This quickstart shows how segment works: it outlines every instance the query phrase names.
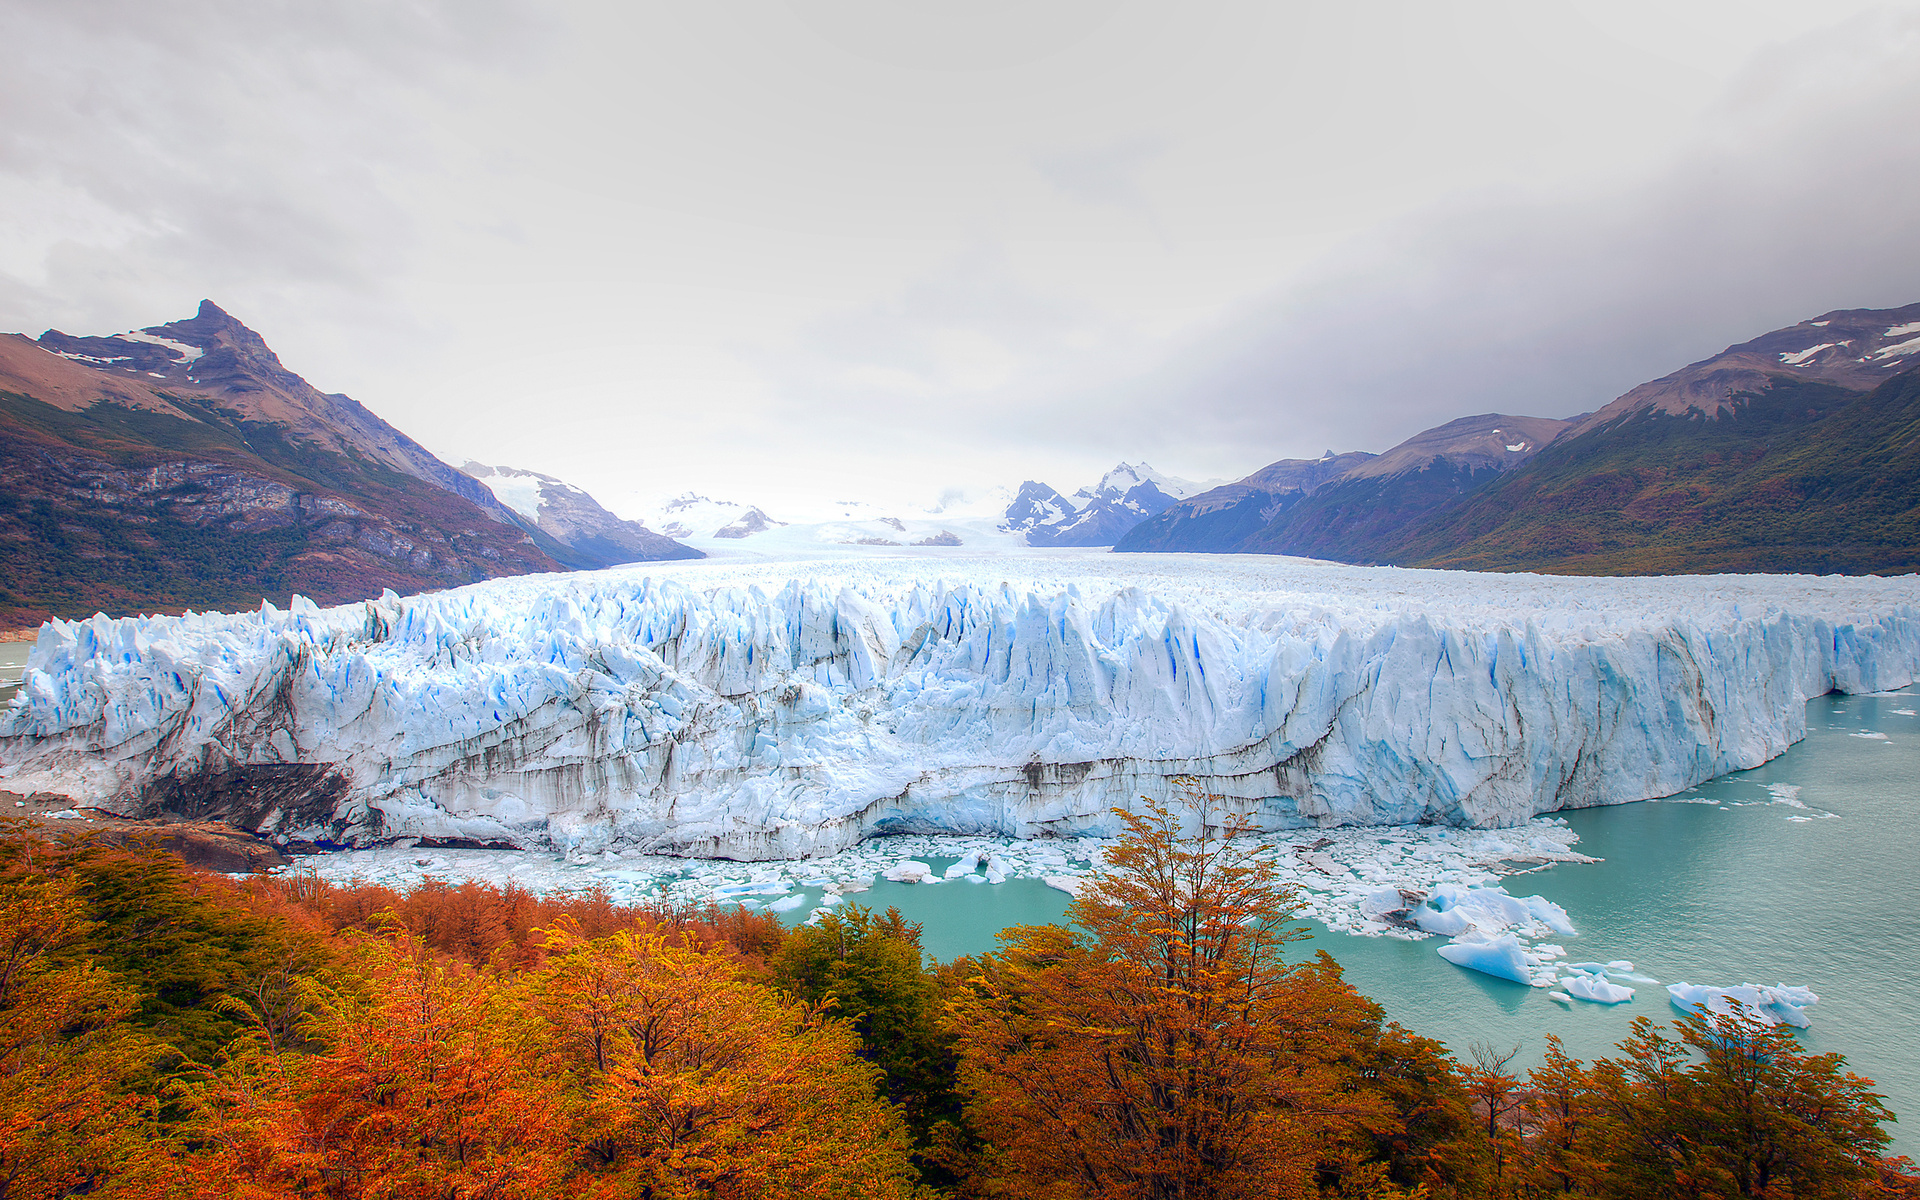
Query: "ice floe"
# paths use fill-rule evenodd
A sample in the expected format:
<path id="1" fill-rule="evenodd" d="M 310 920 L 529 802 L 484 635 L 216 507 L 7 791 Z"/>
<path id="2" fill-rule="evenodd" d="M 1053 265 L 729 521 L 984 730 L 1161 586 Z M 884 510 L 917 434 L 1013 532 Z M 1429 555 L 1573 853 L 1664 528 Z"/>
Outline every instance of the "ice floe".
<path id="1" fill-rule="evenodd" d="M 1804 1010 L 1817 1002 L 1819 997 L 1805 987 L 1780 985 L 1770 987 L 1745 984 L 1736 987 L 1722 988 L 1680 982 L 1667 987 L 1673 1006 L 1689 1012 L 1734 1017 L 1768 1026 L 1786 1025 L 1804 1029 L 1811 1024 Z"/>

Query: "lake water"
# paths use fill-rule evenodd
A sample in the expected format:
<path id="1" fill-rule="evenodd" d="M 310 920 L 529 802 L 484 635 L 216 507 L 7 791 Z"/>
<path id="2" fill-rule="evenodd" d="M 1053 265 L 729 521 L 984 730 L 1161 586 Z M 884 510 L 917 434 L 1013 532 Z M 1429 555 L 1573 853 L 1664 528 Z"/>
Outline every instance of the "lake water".
<path id="1" fill-rule="evenodd" d="M 1854 1071 L 1874 1079 L 1896 1113 L 1920 1113 L 1920 922 L 1914 896 L 1920 830 L 1920 695 L 1890 696 L 1830 696 L 1810 702 L 1808 739 L 1763 767 L 1716 779 L 1679 798 L 1564 813 L 1581 837 L 1578 849 L 1606 860 L 1595 865 L 1563 864 L 1510 879 L 1509 891 L 1546 896 L 1568 910 L 1579 936 L 1559 939 L 1572 961 L 1628 959 L 1663 986 L 1643 985 L 1626 1005 L 1560 1004 L 1536 989 L 1453 967 L 1434 952 L 1443 942 L 1348 936 L 1319 929 L 1299 949 L 1329 951 L 1358 989 L 1380 1001 L 1391 1018 L 1465 1056 L 1472 1041 L 1522 1047 L 1521 1060 L 1539 1062 L 1547 1033 L 1558 1033 L 1570 1054 L 1589 1059 L 1612 1050 L 1636 1016 L 1672 1019 L 1664 983 L 1809 985 L 1821 998 L 1800 1041 L 1811 1050 L 1843 1052 Z M 994 887 L 956 882 L 938 888 L 882 882 L 853 900 L 880 910 L 892 904 L 924 927 L 923 945 L 940 960 L 992 949 L 1002 926 L 1062 920 L 1069 897 L 1035 880 L 1018 878 Z M 1897 1152 L 1920 1155 L 1920 1119 L 1910 1129 L 1894 1128 Z"/>
<path id="2" fill-rule="evenodd" d="M 30 642 L 0 642 L 0 705 L 9 700 L 18 689 L 29 654 L 34 644 Z"/>

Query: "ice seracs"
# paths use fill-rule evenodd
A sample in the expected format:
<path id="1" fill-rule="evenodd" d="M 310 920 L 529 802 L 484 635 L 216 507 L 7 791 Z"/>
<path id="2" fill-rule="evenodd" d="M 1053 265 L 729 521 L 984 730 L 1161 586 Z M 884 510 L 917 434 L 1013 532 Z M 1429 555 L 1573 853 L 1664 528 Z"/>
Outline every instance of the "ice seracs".
<path id="1" fill-rule="evenodd" d="M 1664 795 L 1774 756 L 1804 735 L 1807 696 L 1905 686 L 1920 661 L 1915 579 L 1770 577 L 1570 579 L 1339 567 L 1281 559 L 1124 556 L 1064 551 L 972 556 L 959 551 L 856 559 L 696 562 L 500 580 L 445 592 L 322 609 L 304 601 L 242 614 L 55 622 L 41 632 L 18 696 L 0 717 L 0 773 L 13 791 L 50 790 L 122 811 L 221 812 L 271 835 L 337 847 L 408 837 L 514 842 L 591 856 L 609 850 L 776 860 L 834 853 L 876 834 L 906 832 L 1014 837 L 1111 833 L 1113 806 L 1176 800 L 1187 777 L 1270 831 L 1422 823 L 1496 829 L 1475 842 L 1481 858 L 1550 861 L 1567 849 L 1534 814 Z M 1350 878 L 1356 896 L 1401 880 Z M 1288 854 L 1304 870 L 1323 849 Z"/>

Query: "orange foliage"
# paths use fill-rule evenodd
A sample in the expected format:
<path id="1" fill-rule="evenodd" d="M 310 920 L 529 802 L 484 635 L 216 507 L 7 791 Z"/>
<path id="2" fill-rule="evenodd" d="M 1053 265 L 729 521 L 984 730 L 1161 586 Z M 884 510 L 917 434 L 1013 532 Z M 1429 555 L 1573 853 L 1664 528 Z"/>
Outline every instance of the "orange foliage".
<path id="1" fill-rule="evenodd" d="M 567 1128 L 556 1095 L 529 1068 L 535 1045 L 506 986 L 435 955 L 415 939 L 390 945 L 363 940 L 357 948 L 357 965 L 371 986 L 372 1000 L 331 997 L 316 1013 L 317 1038 L 332 1049 L 312 1056 L 272 1055 L 264 1047 L 238 1058 L 192 1092 L 209 1152 L 185 1159 L 194 1196 L 272 1197 L 306 1195 L 336 1197 L 461 1198 L 557 1196 L 566 1171 Z"/>
<path id="2" fill-rule="evenodd" d="M 1092 938 L 1054 926 L 1014 930 L 1005 951 L 983 960 L 956 1012 L 962 1035 L 962 1081 L 975 1098 L 968 1115 L 995 1150 L 992 1190 L 1007 1196 L 1148 1198 L 1314 1196 L 1323 1170 L 1356 1176 L 1356 1135 L 1385 1120 L 1382 1099 L 1359 1088 L 1345 1060 L 1365 1006 L 1329 965 L 1290 967 L 1282 960 L 1288 899 L 1263 866 L 1219 828 L 1183 839 L 1178 815 L 1155 806 L 1145 818 L 1117 811 L 1130 830 L 1108 853 L 1108 866 L 1069 914 Z"/>
<path id="3" fill-rule="evenodd" d="M 470 881 L 455 884 L 431 878 L 404 894 L 374 883 L 333 884 L 308 874 L 250 879 L 246 887 L 255 896 L 299 910 L 334 932 L 349 930 L 377 932 L 397 925 L 432 949 L 476 967 L 494 963 L 512 969 L 535 968 L 543 961 L 546 932 L 562 924 L 591 939 L 619 932 L 670 932 L 706 948 L 728 947 L 743 961 L 758 969 L 779 948 L 786 936 L 776 917 L 739 908 L 691 910 L 620 906 L 603 890 L 542 896 L 512 883 L 502 887 Z"/>
<path id="4" fill-rule="evenodd" d="M 580 1137 L 589 1170 L 612 1188 L 607 1195 L 669 1197 L 903 1197 L 913 1194 L 908 1138 L 898 1111 L 876 1096 L 877 1071 L 857 1058 L 859 1042 L 846 1025 L 741 980 L 727 959 L 683 939 L 624 931 L 593 941 L 565 928 L 552 935 L 548 966 L 535 985 L 536 1006 L 552 1031 L 548 1061 L 554 1078 L 567 1078 L 579 1101 Z"/>
<path id="5" fill-rule="evenodd" d="M 74 880 L 45 874 L 31 849 L 0 866 L 0 1198 L 59 1197 L 82 1191 L 105 1196 L 148 1195 L 154 1166 L 146 1152 L 152 1127 L 153 1104 L 127 1086 L 157 1058 L 159 1047 L 118 1025 L 138 1006 L 139 997 L 90 962 L 70 954 L 90 933 Z"/>

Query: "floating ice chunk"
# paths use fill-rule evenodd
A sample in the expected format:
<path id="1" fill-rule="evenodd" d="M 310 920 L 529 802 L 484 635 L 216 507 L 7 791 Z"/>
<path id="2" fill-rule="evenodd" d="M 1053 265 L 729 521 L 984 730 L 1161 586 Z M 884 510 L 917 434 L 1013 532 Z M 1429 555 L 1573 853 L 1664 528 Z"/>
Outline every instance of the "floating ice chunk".
<path id="1" fill-rule="evenodd" d="M 1719 988 L 1682 982 L 1668 986 L 1672 1004 L 1685 1011 L 1737 1017 L 1769 1026 L 1784 1024 L 1805 1029 L 1810 1023 L 1804 1010 L 1819 1000 L 1813 992 L 1804 987 L 1781 985 L 1770 987 L 1747 984 L 1729 988 Z"/>
<path id="2" fill-rule="evenodd" d="M 1871 740 L 1889 740 L 1887 735 L 1881 732 L 1867 731 L 1869 732 L 1853 732 L 1849 736 L 1862 739 Z"/>
<path id="3" fill-rule="evenodd" d="M 1455 936 L 1474 927 L 1468 914 L 1458 909 L 1440 911 L 1424 905 L 1413 910 L 1412 919 L 1417 926 L 1424 931 L 1443 936 Z"/>
<path id="4" fill-rule="evenodd" d="M 1042 878 L 1046 886 L 1066 893 L 1078 899 L 1088 881 L 1082 877 L 1058 876 L 1046 876 Z"/>
<path id="5" fill-rule="evenodd" d="M 1531 986 L 1534 978 L 1520 946 L 1512 935 L 1504 935 L 1487 941 L 1455 942 L 1439 947 L 1438 953 L 1449 962 L 1461 967 Z"/>
<path id="6" fill-rule="evenodd" d="M 933 870 L 930 864 L 915 860 L 904 860 L 889 868 L 882 875 L 887 881 L 906 883 L 916 883 L 933 876 Z"/>
<path id="7" fill-rule="evenodd" d="M 1576 936 L 1575 931 L 1564 908 L 1537 895 L 1527 898 L 1526 902 L 1530 915 L 1545 924 L 1556 933 L 1566 936 Z"/>
<path id="8" fill-rule="evenodd" d="M 1565 992 L 1556 990 L 1547 992 L 1548 998 L 1560 1003 L 1570 1005 L 1571 1003 L 1571 996 Z"/>
<path id="9" fill-rule="evenodd" d="M 1634 994 L 1634 989 L 1613 984 L 1602 974 L 1581 974 L 1568 978 L 1564 983 L 1565 991 L 1574 997 L 1593 1002 L 1607 1004 L 1618 1004 L 1630 1000 Z"/>
<path id="10" fill-rule="evenodd" d="M 1604 964 L 1609 971 L 1623 971 L 1630 972 L 1635 970 L 1635 966 L 1633 962 L 1626 960 L 1615 960 Z"/>
<path id="11" fill-rule="evenodd" d="M 801 894 L 795 894 L 768 903 L 764 906 L 770 911 L 785 912 L 797 908 L 806 902 L 806 897 Z"/>
<path id="12" fill-rule="evenodd" d="M 963 856 L 944 871 L 944 879 L 956 879 L 964 877 L 974 872 L 978 860 L 978 856 Z"/>
<path id="13" fill-rule="evenodd" d="M 1411 900 L 1399 887 L 1387 887 L 1378 889 L 1368 894 L 1361 902 L 1359 906 L 1362 915 L 1371 919 L 1394 913 L 1407 911 L 1418 900 Z"/>

